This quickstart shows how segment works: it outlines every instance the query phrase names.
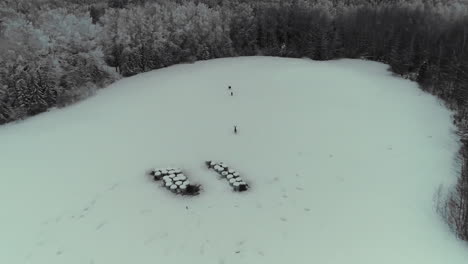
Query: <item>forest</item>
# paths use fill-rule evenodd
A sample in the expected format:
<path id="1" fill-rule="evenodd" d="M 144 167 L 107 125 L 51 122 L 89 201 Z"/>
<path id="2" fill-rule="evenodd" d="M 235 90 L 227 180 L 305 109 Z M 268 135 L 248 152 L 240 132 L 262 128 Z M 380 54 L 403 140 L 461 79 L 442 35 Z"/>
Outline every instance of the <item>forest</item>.
<path id="1" fill-rule="evenodd" d="M 468 25 L 468 2 L 463 0 L 446 1 L 442 0 L 287 0 L 191 0 L 187 1 L 155 0 L 5 0 L 0 2 L 0 124 L 23 119 L 46 111 L 55 107 L 63 107 L 90 96 L 97 90 L 121 78 L 176 64 L 216 58 L 257 55 L 328 60 L 343 58 L 355 58 L 387 63 L 395 74 L 417 82 L 422 89 L 438 97 L 455 113 L 454 122 L 457 126 L 462 146 L 459 153 L 460 174 L 457 186 L 439 208 L 440 213 L 460 239 L 468 241 Z"/>

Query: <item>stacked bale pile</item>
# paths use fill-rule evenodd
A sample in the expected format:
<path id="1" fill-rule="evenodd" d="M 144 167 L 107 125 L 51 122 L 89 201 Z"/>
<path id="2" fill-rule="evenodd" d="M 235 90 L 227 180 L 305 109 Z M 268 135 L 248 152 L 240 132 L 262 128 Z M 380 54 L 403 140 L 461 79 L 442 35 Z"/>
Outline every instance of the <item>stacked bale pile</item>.
<path id="1" fill-rule="evenodd" d="M 162 186 L 174 193 L 184 195 L 198 195 L 200 191 L 200 185 L 191 184 L 186 175 L 185 176 L 181 169 L 175 168 L 167 168 L 163 169 L 155 169 L 148 173 L 152 176 L 155 181 L 162 181 Z"/>
<path id="2" fill-rule="evenodd" d="M 206 164 L 209 169 L 212 169 L 216 171 L 221 177 L 225 178 L 233 189 L 234 191 L 241 192 L 245 191 L 249 189 L 249 185 L 241 178 L 239 173 L 234 170 L 235 169 L 230 168 L 222 162 L 206 161 Z"/>

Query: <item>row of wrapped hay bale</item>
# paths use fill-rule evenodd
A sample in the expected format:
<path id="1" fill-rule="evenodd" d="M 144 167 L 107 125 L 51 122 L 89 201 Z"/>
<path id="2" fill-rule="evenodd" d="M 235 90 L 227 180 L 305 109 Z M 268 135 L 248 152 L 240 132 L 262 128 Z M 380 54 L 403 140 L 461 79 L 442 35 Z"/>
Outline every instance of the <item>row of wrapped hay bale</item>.
<path id="1" fill-rule="evenodd" d="M 184 195 L 198 195 L 200 191 L 200 185 L 195 184 L 191 184 L 186 175 L 185 176 L 181 169 L 175 168 L 166 168 L 164 169 L 155 169 L 150 172 L 150 176 L 151 175 L 155 181 L 162 181 L 162 186 L 174 193 Z"/>
<path id="2" fill-rule="evenodd" d="M 229 167 L 222 162 L 208 161 L 205 162 L 208 168 L 213 170 L 217 172 L 221 177 L 225 178 L 233 189 L 235 191 L 240 192 L 245 191 L 249 189 L 249 185 L 241 178 L 239 173 L 233 169 Z"/>

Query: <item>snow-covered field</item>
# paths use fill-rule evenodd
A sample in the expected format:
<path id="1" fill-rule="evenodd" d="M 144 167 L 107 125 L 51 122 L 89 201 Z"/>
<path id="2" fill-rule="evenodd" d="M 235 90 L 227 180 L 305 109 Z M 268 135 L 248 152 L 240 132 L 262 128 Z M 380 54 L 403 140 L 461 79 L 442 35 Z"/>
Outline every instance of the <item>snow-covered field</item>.
<path id="1" fill-rule="evenodd" d="M 319 62 L 304 60 L 257 57 L 216 60 L 172 67 L 124 79 L 81 103 L 0 128 L 0 263 L 68 264 L 193 263 L 216 264 L 269 263 L 366 264 L 467 264 L 468 247 L 455 239 L 434 209 L 433 196 L 440 184 L 452 185 L 456 174 L 454 159 L 457 149 L 449 112 L 432 96 L 422 93 L 414 83 L 392 76 L 384 64 L 354 60 Z M 203 185 L 203 191 L 198 197 L 176 196 L 152 181 L 144 173 L 152 168 L 180 167 L 192 181 Z M 229 184 L 203 163 L 210 159 L 224 162 L 239 171 L 251 188 L 245 192 L 233 192 Z M 232 85 L 233 97 L 227 90 Z M 239 133 L 232 133 L 236 124 Z"/>

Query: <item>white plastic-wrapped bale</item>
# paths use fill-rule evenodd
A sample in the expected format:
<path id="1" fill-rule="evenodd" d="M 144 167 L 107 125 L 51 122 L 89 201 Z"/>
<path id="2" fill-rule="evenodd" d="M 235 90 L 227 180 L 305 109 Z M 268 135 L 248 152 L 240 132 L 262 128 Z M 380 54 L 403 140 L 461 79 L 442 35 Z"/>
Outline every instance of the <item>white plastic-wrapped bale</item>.
<path id="1" fill-rule="evenodd" d="M 228 174 L 226 177 L 228 180 L 234 177 L 233 176 L 232 174 Z"/>
<path id="2" fill-rule="evenodd" d="M 161 180 L 162 176 L 161 174 L 156 171 L 151 171 L 150 174 L 153 178 L 153 180 L 157 181 Z"/>
<path id="3" fill-rule="evenodd" d="M 237 177 L 236 180 L 238 182 L 242 182 L 242 179 L 239 177 Z"/>
<path id="4" fill-rule="evenodd" d="M 165 181 L 167 181 L 171 178 L 168 176 L 163 176 L 163 178 L 161 178 Z"/>
<path id="5" fill-rule="evenodd" d="M 228 172 L 226 171 L 222 171 L 221 174 L 223 176 L 227 176 L 228 174 Z"/>
<path id="6" fill-rule="evenodd" d="M 161 174 L 161 172 L 159 171 L 155 171 L 154 174 L 156 176 L 160 176 Z"/>
<path id="7" fill-rule="evenodd" d="M 234 170 L 233 169 L 229 169 L 228 172 L 232 174 L 233 172 L 234 174 Z"/>
<path id="8" fill-rule="evenodd" d="M 166 174 L 167 172 L 167 170 L 166 169 L 163 169 L 162 168 L 161 173 Z"/>
<path id="9" fill-rule="evenodd" d="M 173 185 L 173 182 L 172 181 L 168 182 L 170 181 L 166 181 L 165 184 L 166 187 L 169 187 Z"/>
<path id="10" fill-rule="evenodd" d="M 190 181 L 189 180 L 185 180 L 183 183 L 183 185 L 189 185 L 190 183 Z"/>
<path id="11" fill-rule="evenodd" d="M 237 176 L 241 175 L 237 172 L 234 172 L 233 175 L 237 177 Z"/>
<path id="12" fill-rule="evenodd" d="M 182 181 L 176 181 L 175 184 L 179 186 L 182 185 Z"/>
<path id="13" fill-rule="evenodd" d="M 181 174 L 179 176 L 180 181 L 181 180 L 186 180 L 187 178 L 187 177 Z"/>
<path id="14" fill-rule="evenodd" d="M 175 174 L 170 174 L 168 175 L 170 178 L 174 178 L 175 176 Z"/>
<path id="15" fill-rule="evenodd" d="M 177 185 L 173 184 L 170 186 L 171 191 L 172 190 L 173 190 L 177 189 Z"/>
<path id="16" fill-rule="evenodd" d="M 229 181 L 229 183 L 233 184 L 233 183 L 237 181 L 233 178 L 232 177 Z"/>
<path id="17" fill-rule="evenodd" d="M 188 185 L 184 185 L 184 184 L 178 187 L 183 191 L 186 190 L 187 186 Z"/>

